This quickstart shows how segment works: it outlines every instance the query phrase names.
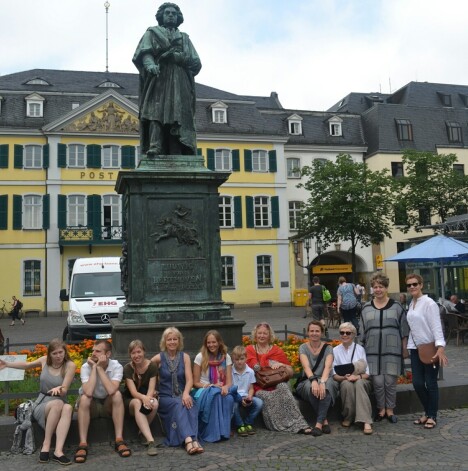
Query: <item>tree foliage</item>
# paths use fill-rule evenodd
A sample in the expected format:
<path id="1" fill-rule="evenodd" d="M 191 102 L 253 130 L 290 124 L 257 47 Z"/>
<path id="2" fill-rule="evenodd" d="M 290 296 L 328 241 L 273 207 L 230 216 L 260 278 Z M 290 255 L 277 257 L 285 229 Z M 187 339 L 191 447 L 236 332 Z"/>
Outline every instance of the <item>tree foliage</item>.
<path id="1" fill-rule="evenodd" d="M 417 231 L 422 231 L 418 226 L 429 225 L 432 218 L 432 223 L 444 223 L 449 216 L 467 213 L 468 193 L 468 177 L 461 172 L 453 169 L 458 160 L 456 154 L 437 154 L 430 152 L 421 152 L 409 150 L 403 154 L 403 161 L 405 176 L 399 180 L 401 195 L 399 203 L 406 212 L 406 222 L 400 228 L 404 233 L 413 228 Z"/>
<path id="2" fill-rule="evenodd" d="M 387 169 L 380 171 L 373 171 L 369 169 L 366 163 L 354 162 L 350 154 L 339 154 L 335 162 L 315 160 L 312 165 L 303 167 L 301 171 L 306 180 L 297 186 L 307 190 L 310 194 L 300 213 L 299 226 L 299 237 L 314 237 L 325 247 L 341 240 L 350 241 L 351 245 L 353 277 L 355 270 L 355 250 L 358 243 L 365 246 L 383 241 L 385 236 L 390 236 L 392 225 L 394 190 L 394 182 Z"/>

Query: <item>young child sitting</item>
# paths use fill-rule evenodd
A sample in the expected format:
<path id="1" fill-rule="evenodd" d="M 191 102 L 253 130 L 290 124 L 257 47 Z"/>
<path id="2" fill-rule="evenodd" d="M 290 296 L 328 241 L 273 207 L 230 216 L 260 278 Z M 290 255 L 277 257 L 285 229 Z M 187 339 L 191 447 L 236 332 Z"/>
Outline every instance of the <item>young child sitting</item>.
<path id="1" fill-rule="evenodd" d="M 246 363 L 246 351 L 244 346 L 236 346 L 231 353 L 233 363 L 232 374 L 232 385 L 238 387 L 238 394 L 242 397 L 242 401 L 234 403 L 233 416 L 238 435 L 242 437 L 246 437 L 256 433 L 253 427 L 253 423 L 255 419 L 260 412 L 263 406 L 263 401 L 259 398 L 254 396 L 254 389 L 253 385 L 256 381 L 254 372 Z M 245 420 L 243 420 L 240 411 L 240 407 L 245 408 Z"/>

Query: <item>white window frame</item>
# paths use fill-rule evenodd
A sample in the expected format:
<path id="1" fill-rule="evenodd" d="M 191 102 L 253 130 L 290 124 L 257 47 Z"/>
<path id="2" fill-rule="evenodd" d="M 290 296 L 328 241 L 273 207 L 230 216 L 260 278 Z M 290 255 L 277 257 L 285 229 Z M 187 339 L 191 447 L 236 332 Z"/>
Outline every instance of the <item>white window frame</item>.
<path id="1" fill-rule="evenodd" d="M 232 290 L 236 289 L 236 258 L 232 255 L 221 255 L 221 286 L 223 290 Z M 230 277 L 232 280 L 232 284 L 228 284 Z M 232 263 L 226 263 L 227 261 Z"/>
<path id="2" fill-rule="evenodd" d="M 42 229 L 43 209 L 43 199 L 42 195 L 32 194 L 23 195 L 22 201 L 23 205 L 22 211 L 23 211 L 22 219 L 22 223 L 23 229 Z"/>
<path id="3" fill-rule="evenodd" d="M 263 173 L 267 173 L 269 170 L 269 158 L 268 151 L 260 149 L 252 150 L 252 172 Z"/>
<path id="4" fill-rule="evenodd" d="M 72 194 L 67 196 L 67 226 L 74 227 L 87 227 L 87 200 L 86 195 L 76 194 Z"/>
<path id="5" fill-rule="evenodd" d="M 214 163 L 215 169 L 217 171 L 232 171 L 232 153 L 230 149 L 222 149 L 215 149 Z"/>
<path id="6" fill-rule="evenodd" d="M 42 284 L 43 282 L 43 264 L 42 260 L 38 259 L 28 259 L 22 261 L 22 280 L 23 286 L 22 288 L 23 296 L 33 297 L 37 297 L 42 296 L 43 288 Z M 38 284 L 38 292 L 34 290 L 26 291 L 27 284 L 26 281 L 26 274 L 30 271 L 31 273 L 31 282 L 30 284 L 33 289 Z M 25 265 L 32 262 L 39 263 L 39 268 L 35 269 L 27 270 Z M 39 277 L 39 282 L 34 284 L 34 278 L 38 275 Z"/>
<path id="7" fill-rule="evenodd" d="M 296 157 L 290 157 L 286 159 L 287 167 L 287 178 L 290 179 L 297 179 L 301 178 L 301 172 L 300 159 Z"/>
<path id="8" fill-rule="evenodd" d="M 227 122 L 227 110 L 228 106 L 224 103 L 220 101 L 219 101 L 211 105 L 212 113 L 212 122 L 215 124 L 226 124 Z"/>
<path id="9" fill-rule="evenodd" d="M 271 220 L 271 197 L 264 195 L 258 195 L 253 197 L 253 207 L 254 227 L 259 228 L 271 228 L 272 223 Z"/>
<path id="10" fill-rule="evenodd" d="M 289 229 L 293 231 L 297 231 L 298 229 L 298 218 L 302 205 L 303 207 L 303 203 L 304 202 L 295 200 L 296 201 L 289 201 L 288 204 Z"/>
<path id="11" fill-rule="evenodd" d="M 272 260 L 272 256 L 268 254 L 262 254 L 256 256 L 256 271 L 257 289 L 264 289 L 273 288 L 272 276 L 273 274 Z M 262 283 L 259 283 L 260 279 L 259 274 L 261 277 Z M 269 263 L 264 263 L 267 261 Z M 261 273 L 258 271 L 261 270 Z"/>
<path id="12" fill-rule="evenodd" d="M 121 153 L 120 146 L 113 144 L 107 144 L 102 146 L 102 168 L 120 168 L 121 164 Z"/>
<path id="13" fill-rule="evenodd" d="M 43 110 L 44 98 L 35 93 L 30 95 L 25 98 L 26 104 L 26 117 L 43 117 Z"/>
<path id="14" fill-rule="evenodd" d="M 36 144 L 24 145 L 24 158 L 23 167 L 29 169 L 42 169 L 42 159 L 43 155 L 42 151 L 43 149 L 41 145 Z"/>
<path id="15" fill-rule="evenodd" d="M 68 144 L 68 167 L 73 168 L 86 168 L 86 158 L 85 145 L 81 144 Z"/>
<path id="16" fill-rule="evenodd" d="M 227 195 L 220 195 L 219 200 L 219 220 L 220 228 L 224 229 L 227 228 L 234 228 L 234 197 Z"/>
<path id="17" fill-rule="evenodd" d="M 101 204 L 101 213 L 102 239 L 121 239 L 122 237 L 121 230 L 122 222 L 121 199 L 121 195 L 111 194 L 102 195 Z M 105 223 L 105 212 L 104 207 L 111 207 L 111 225 Z"/>
<path id="18" fill-rule="evenodd" d="M 335 116 L 329 119 L 329 130 L 330 136 L 334 137 L 338 137 L 342 136 L 342 119 L 336 116 Z"/>
<path id="19" fill-rule="evenodd" d="M 288 117 L 288 133 L 291 135 L 302 135 L 302 119 L 299 115 L 295 114 L 294 114 Z"/>

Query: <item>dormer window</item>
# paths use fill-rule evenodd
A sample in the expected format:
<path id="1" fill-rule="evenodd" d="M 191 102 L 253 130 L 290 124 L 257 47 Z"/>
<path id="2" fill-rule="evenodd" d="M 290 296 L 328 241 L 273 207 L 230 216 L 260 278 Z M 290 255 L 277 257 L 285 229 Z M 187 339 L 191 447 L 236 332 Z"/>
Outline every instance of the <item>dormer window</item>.
<path id="1" fill-rule="evenodd" d="M 443 93 L 441 92 L 437 92 L 438 95 L 441 102 L 444 107 L 452 107 L 452 99 L 450 94 Z"/>
<path id="2" fill-rule="evenodd" d="M 334 116 L 328 120 L 329 124 L 329 130 L 330 136 L 332 136 L 337 137 L 342 136 L 342 119 L 336 116 Z"/>
<path id="3" fill-rule="evenodd" d="M 98 87 L 105 88 L 121 88 L 120 85 L 116 84 L 116 83 L 109 80 L 107 80 L 99 85 Z"/>
<path id="4" fill-rule="evenodd" d="M 302 117 L 296 114 L 294 114 L 289 117 L 288 118 L 288 130 L 289 134 L 294 135 L 301 135 L 302 133 Z"/>
<path id="5" fill-rule="evenodd" d="M 50 84 L 46 81 L 40 78 L 36 78 L 31 80 L 30 80 L 26 82 L 26 85 L 36 85 L 49 86 Z"/>
<path id="6" fill-rule="evenodd" d="M 212 113 L 212 122 L 218 124 L 223 124 L 227 123 L 227 110 L 228 106 L 224 103 L 220 101 L 219 101 L 211 105 Z"/>
<path id="7" fill-rule="evenodd" d="M 26 102 L 26 117 L 43 117 L 43 108 L 44 98 L 39 95 L 35 93 L 30 95 L 25 98 Z"/>

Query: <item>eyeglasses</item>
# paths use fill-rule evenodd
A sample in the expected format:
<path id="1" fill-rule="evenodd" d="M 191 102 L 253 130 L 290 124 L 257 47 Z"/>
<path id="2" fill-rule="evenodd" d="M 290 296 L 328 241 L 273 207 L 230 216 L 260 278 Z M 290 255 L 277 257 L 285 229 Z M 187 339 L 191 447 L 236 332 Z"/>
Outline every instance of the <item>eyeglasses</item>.
<path id="1" fill-rule="evenodd" d="M 344 332 L 346 331 L 341 331 L 338 333 L 342 336 L 351 336 L 352 334 L 353 333 L 348 331 Z"/>
<path id="2" fill-rule="evenodd" d="M 413 287 L 417 287 L 420 283 L 418 282 L 414 282 L 416 283 L 412 283 L 406 284 L 407 289 L 408 288 Z"/>

